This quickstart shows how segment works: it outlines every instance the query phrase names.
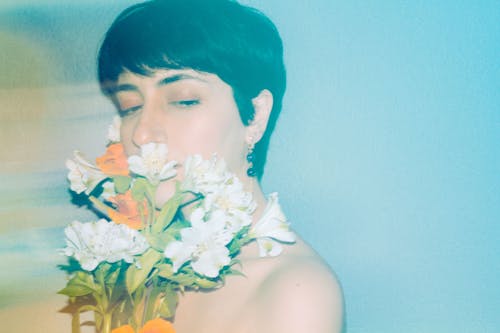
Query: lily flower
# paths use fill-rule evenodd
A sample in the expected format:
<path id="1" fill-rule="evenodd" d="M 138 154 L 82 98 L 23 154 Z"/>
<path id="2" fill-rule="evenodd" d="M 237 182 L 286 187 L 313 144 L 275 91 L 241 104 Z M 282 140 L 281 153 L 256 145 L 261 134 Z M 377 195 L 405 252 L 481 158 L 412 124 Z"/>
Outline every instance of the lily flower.
<path id="1" fill-rule="evenodd" d="M 177 174 L 175 167 L 178 164 L 177 161 L 168 161 L 167 157 L 168 153 L 168 149 L 166 144 L 153 143 L 149 143 L 141 146 L 141 156 L 134 155 L 129 157 L 128 160 L 130 170 L 136 174 L 147 178 L 152 184 L 157 185 L 160 181 L 169 179 L 173 177 Z"/>
<path id="2" fill-rule="evenodd" d="M 244 192 L 243 185 L 239 179 L 233 175 L 229 175 L 231 176 L 222 184 L 218 188 L 215 192 L 206 196 L 204 202 L 204 206 L 207 211 L 212 210 L 221 210 L 225 211 L 229 218 L 227 219 L 226 226 L 228 228 L 235 234 L 242 228 L 251 224 L 252 220 L 252 215 L 256 208 L 256 204 L 252 196 L 251 192 Z"/>
<path id="3" fill-rule="evenodd" d="M 121 224 L 120 225 L 101 219 L 96 222 L 82 223 L 78 221 L 74 221 L 64 230 L 66 238 L 66 247 L 61 251 L 67 256 L 71 256 L 80 262 L 81 267 L 85 270 L 92 271 L 102 262 L 106 262 L 113 263 L 122 260 L 129 263 L 133 262 L 135 256 L 144 253 L 149 247 L 145 237 L 136 230 L 131 229 L 125 225 Z"/>
<path id="4" fill-rule="evenodd" d="M 102 184 L 103 192 L 101 193 L 101 197 L 105 200 L 109 201 L 112 197 L 116 196 L 117 194 L 115 190 L 115 186 L 113 182 L 111 181 L 107 181 Z"/>
<path id="5" fill-rule="evenodd" d="M 218 190 L 221 184 L 225 182 L 229 174 L 224 160 L 220 159 L 214 154 L 210 160 L 204 160 L 201 155 L 193 155 L 186 158 L 184 165 L 184 179 L 182 184 L 182 188 L 187 191 L 198 193 L 205 195 L 212 193 Z"/>
<path id="6" fill-rule="evenodd" d="M 202 208 L 197 208 L 191 215 L 190 219 L 192 227 L 181 229 L 181 241 L 175 241 L 170 243 L 164 251 L 164 255 L 172 261 L 173 265 L 173 271 L 177 272 L 182 265 L 188 261 L 191 261 L 191 265 L 194 271 L 202 275 L 212 278 L 217 277 L 221 269 L 230 263 L 229 251 L 226 246 L 232 239 L 232 234 L 225 227 L 227 217 L 221 210 L 211 213 L 207 221 L 205 221 L 206 213 Z"/>
<path id="7" fill-rule="evenodd" d="M 109 145 L 106 149 L 106 153 L 100 157 L 96 158 L 96 164 L 99 169 L 104 173 L 110 176 L 125 176 L 129 175 L 129 172 L 127 158 L 124 149 L 123 145 L 120 143 L 116 143 Z"/>
<path id="8" fill-rule="evenodd" d="M 87 161 L 81 152 L 75 150 L 74 155 L 74 159 L 70 159 L 66 161 L 66 166 L 69 170 L 67 178 L 70 182 L 70 186 L 71 190 L 79 194 L 85 192 L 87 195 L 91 193 L 98 184 L 107 177 L 101 170 Z"/>
<path id="9" fill-rule="evenodd" d="M 256 239 L 259 247 L 259 253 L 261 257 L 268 256 L 278 256 L 282 251 L 282 246 L 279 242 L 286 243 L 291 243 L 295 242 L 295 234 L 290 230 L 288 222 L 279 205 L 277 193 L 272 193 L 269 197 L 269 202 L 260 220 L 250 229 L 249 234 L 250 238 Z"/>
<path id="10" fill-rule="evenodd" d="M 120 135 L 121 119 L 119 116 L 115 116 L 113 119 L 112 123 L 108 128 L 107 138 L 110 144 L 120 142 Z"/>
<path id="11" fill-rule="evenodd" d="M 145 201 L 141 203 L 133 199 L 131 191 L 130 190 L 123 194 L 118 194 L 114 196 L 109 198 L 109 201 L 116 205 L 116 210 L 109 208 L 107 210 L 108 217 L 117 224 L 124 224 L 133 229 L 137 230 L 142 229 L 143 226 L 141 214 L 141 208 L 142 210 L 142 214 L 147 215 L 148 213 L 147 205 Z"/>

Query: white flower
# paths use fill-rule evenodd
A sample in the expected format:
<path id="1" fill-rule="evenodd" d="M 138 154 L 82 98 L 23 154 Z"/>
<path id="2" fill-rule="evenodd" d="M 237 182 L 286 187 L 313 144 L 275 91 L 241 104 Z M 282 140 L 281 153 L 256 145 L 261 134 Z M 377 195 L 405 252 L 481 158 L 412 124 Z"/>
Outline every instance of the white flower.
<path id="1" fill-rule="evenodd" d="M 115 116 L 112 123 L 108 128 L 107 138 L 110 143 L 116 143 L 120 141 L 120 135 L 121 119 L 119 116 Z"/>
<path id="2" fill-rule="evenodd" d="M 261 218 L 249 231 L 249 236 L 257 240 L 261 257 L 268 256 L 278 256 L 282 251 L 282 245 L 278 242 L 291 243 L 295 242 L 295 235 L 289 228 L 289 224 L 279 205 L 277 193 L 272 193 L 269 197 L 269 202 Z"/>
<path id="3" fill-rule="evenodd" d="M 133 155 L 128 158 L 129 169 L 136 174 L 146 177 L 151 183 L 156 184 L 163 180 L 166 180 L 173 177 L 177 174 L 175 167 L 177 165 L 177 161 L 167 161 L 168 149 L 166 144 L 153 143 L 149 143 L 141 146 L 141 156 Z"/>
<path id="4" fill-rule="evenodd" d="M 227 218 L 222 211 L 216 211 L 212 213 L 207 221 L 204 221 L 206 213 L 202 208 L 197 208 L 190 216 L 192 227 L 181 230 L 181 241 L 175 241 L 169 244 L 164 251 L 164 255 L 172 261 L 174 273 L 187 261 L 191 261 L 191 265 L 194 271 L 202 275 L 212 278 L 217 277 L 221 269 L 230 263 L 229 251 L 226 246 L 232 239 L 232 234 L 225 227 L 225 221 Z"/>
<path id="5" fill-rule="evenodd" d="M 243 185 L 240 180 L 228 171 L 226 164 L 223 159 L 218 159 L 215 153 L 210 160 L 205 160 L 199 155 L 189 156 L 184 163 L 185 169 L 185 174 L 182 186 L 183 190 L 204 194 L 204 207 L 206 211 L 224 210 L 228 218 L 226 222 L 226 226 L 234 235 L 243 227 L 251 224 L 252 218 L 251 216 L 254 211 L 256 206 L 251 193 L 243 191 Z"/>
<path id="6" fill-rule="evenodd" d="M 84 157 L 79 151 L 74 151 L 74 159 L 70 159 L 66 161 L 66 165 L 69 170 L 67 178 L 70 182 L 70 186 L 71 190 L 79 194 L 85 191 L 86 194 L 88 194 L 103 180 L 108 177 L 101 172 L 98 168 L 87 161 Z"/>
<path id="7" fill-rule="evenodd" d="M 205 199 L 204 204 L 206 210 L 221 210 L 225 211 L 229 218 L 226 223 L 226 227 L 230 229 L 233 234 L 235 234 L 243 227 L 250 225 L 252 221 L 252 214 L 256 208 L 256 204 L 253 200 L 252 193 L 244 191 L 242 182 L 236 177 L 231 175 L 226 181 L 218 186 L 214 193 L 207 195 Z"/>
<path id="8" fill-rule="evenodd" d="M 75 221 L 65 228 L 66 242 L 67 247 L 62 250 L 65 255 L 74 257 L 79 262 L 84 270 L 91 271 L 95 269 L 100 263 L 105 261 L 111 263 L 123 260 L 129 263 L 133 262 L 134 256 L 144 253 L 149 247 L 145 238 L 137 231 L 122 224 L 120 225 L 101 219 L 96 222 L 83 223 Z"/>
<path id="9" fill-rule="evenodd" d="M 115 190 L 115 186 L 113 182 L 111 181 L 106 181 L 106 182 L 102 184 L 103 191 L 101 195 L 101 197 L 105 200 L 110 200 L 110 198 L 115 197 L 117 194 Z"/>
<path id="10" fill-rule="evenodd" d="M 185 161 L 184 166 L 184 179 L 182 184 L 182 188 L 187 191 L 191 191 L 197 193 L 201 193 L 205 195 L 217 191 L 220 185 L 228 178 L 229 174 L 227 170 L 225 162 L 221 159 L 217 159 L 215 153 L 210 160 L 205 160 L 199 155 L 188 156 Z"/>

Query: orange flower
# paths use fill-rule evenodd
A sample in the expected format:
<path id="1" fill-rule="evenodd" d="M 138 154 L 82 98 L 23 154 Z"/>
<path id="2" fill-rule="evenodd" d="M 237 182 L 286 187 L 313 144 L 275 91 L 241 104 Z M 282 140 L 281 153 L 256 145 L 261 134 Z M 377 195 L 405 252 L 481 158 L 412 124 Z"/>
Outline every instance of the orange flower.
<path id="1" fill-rule="evenodd" d="M 142 223 L 140 220 L 132 219 L 127 216 L 116 211 L 110 208 L 107 209 L 107 214 L 110 219 L 114 222 L 118 224 L 124 224 L 133 229 L 138 230 L 142 229 Z"/>
<path id="2" fill-rule="evenodd" d="M 122 326 L 112 330 L 111 333 L 135 333 L 132 327 L 133 326 L 128 325 L 124 325 Z"/>
<path id="3" fill-rule="evenodd" d="M 110 198 L 110 201 L 117 206 L 116 210 L 108 208 L 107 213 L 109 217 L 113 221 L 118 224 L 125 224 L 130 227 L 137 230 L 142 228 L 142 221 L 139 209 L 139 203 L 133 199 L 132 195 L 130 190 L 123 194 L 119 194 L 115 196 Z M 145 216 L 148 212 L 146 202 L 142 202 L 142 211 Z"/>
<path id="4" fill-rule="evenodd" d="M 129 175 L 127 157 L 124 151 L 123 145 L 119 143 L 115 143 L 117 144 L 112 144 L 107 147 L 106 152 L 103 156 L 97 158 L 96 163 L 98 167 L 101 171 L 107 175 L 114 176 L 125 176 Z"/>
<path id="5" fill-rule="evenodd" d="M 165 320 L 160 318 L 156 318 L 147 322 L 142 329 L 140 329 L 138 333 L 175 333 L 175 329 L 171 323 Z M 118 328 L 112 330 L 111 333 L 135 333 L 133 329 L 130 325 L 125 325 Z"/>
<path id="6" fill-rule="evenodd" d="M 170 322 L 160 318 L 156 318 L 147 322 L 141 330 L 139 330 L 139 333 L 175 333 L 175 330 L 173 326 Z"/>

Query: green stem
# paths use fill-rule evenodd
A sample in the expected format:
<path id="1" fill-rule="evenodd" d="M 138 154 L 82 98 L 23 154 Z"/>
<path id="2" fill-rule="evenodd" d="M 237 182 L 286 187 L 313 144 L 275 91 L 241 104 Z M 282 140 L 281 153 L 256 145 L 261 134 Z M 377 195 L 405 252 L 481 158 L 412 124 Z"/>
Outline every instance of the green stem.
<path id="1" fill-rule="evenodd" d="M 201 194 L 192 192 L 187 192 L 185 193 L 190 193 L 194 195 L 194 198 L 186 202 L 179 205 L 180 209 L 181 208 L 185 207 L 191 204 L 204 198 L 205 197 Z"/>
<path id="2" fill-rule="evenodd" d="M 148 206 L 147 223 L 145 224 L 149 227 L 151 227 L 154 221 L 154 214 L 156 209 L 155 204 L 155 194 L 156 190 L 154 187 L 153 189 L 149 186 L 147 186 L 145 192 L 145 196 L 147 200 Z"/>
<path id="3" fill-rule="evenodd" d="M 72 321 L 72 333 L 80 333 L 80 311 L 78 310 L 73 314 Z"/>
<path id="4" fill-rule="evenodd" d="M 103 320 L 102 331 L 99 333 L 110 333 L 111 331 L 111 317 L 112 319 L 111 313 L 104 313 L 103 316 Z"/>
<path id="5" fill-rule="evenodd" d="M 148 297 L 146 298 L 145 309 L 145 313 L 143 319 L 143 324 L 142 322 L 143 326 L 147 320 L 155 319 L 154 318 L 157 312 L 156 306 L 157 300 L 158 302 L 158 297 L 160 294 L 160 288 L 159 288 L 155 285 L 154 285 L 150 287 L 150 291 L 148 293 Z"/>
<path id="6" fill-rule="evenodd" d="M 102 323 L 102 328 L 100 333 L 110 333 L 111 331 L 112 316 L 112 312 L 110 308 L 110 299 L 108 296 L 108 291 L 106 287 L 105 280 L 103 277 L 102 279 L 98 279 L 101 287 L 102 293 L 99 295 L 95 295 L 98 307 L 103 320 Z"/>
<path id="7" fill-rule="evenodd" d="M 111 208 L 93 196 L 89 196 L 89 199 L 96 209 L 107 216 L 108 214 L 108 209 Z"/>

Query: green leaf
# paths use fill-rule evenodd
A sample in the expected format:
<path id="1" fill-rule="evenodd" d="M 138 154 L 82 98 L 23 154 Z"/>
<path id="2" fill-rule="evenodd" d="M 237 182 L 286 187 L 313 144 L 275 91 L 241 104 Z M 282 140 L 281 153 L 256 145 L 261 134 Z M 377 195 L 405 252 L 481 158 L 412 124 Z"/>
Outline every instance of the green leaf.
<path id="1" fill-rule="evenodd" d="M 130 295 L 142 284 L 145 282 L 154 265 L 158 263 L 162 256 L 159 252 L 151 248 L 143 254 L 137 259 L 138 264 L 140 268 L 133 264 L 128 267 L 126 274 L 126 282 L 127 290 Z"/>
<path id="2" fill-rule="evenodd" d="M 113 265 L 109 271 L 107 273 L 104 281 L 106 285 L 110 285 L 111 286 L 115 285 L 118 279 L 118 277 L 120 273 L 120 266 L 118 265 Z"/>
<path id="3" fill-rule="evenodd" d="M 110 264 L 105 262 L 105 263 L 100 264 L 94 272 L 94 274 L 96 278 L 97 283 L 102 285 L 105 282 L 107 273 L 111 267 L 111 265 Z"/>
<path id="4" fill-rule="evenodd" d="M 161 277 L 169 279 L 173 276 L 174 276 L 174 273 L 173 268 L 171 264 L 162 264 L 157 267 L 159 271 L 158 270 L 158 275 Z"/>
<path id="5" fill-rule="evenodd" d="M 233 239 L 229 245 L 229 249 L 228 247 L 231 256 L 238 252 L 240 252 L 239 251 L 241 247 L 240 243 L 235 239 Z"/>
<path id="6" fill-rule="evenodd" d="M 164 290 L 164 296 L 161 300 L 159 311 L 160 316 L 164 317 L 165 318 L 172 318 L 175 314 L 175 309 L 176 311 L 179 296 L 176 288 L 171 285 L 168 285 Z"/>
<path id="7" fill-rule="evenodd" d="M 188 287 L 188 286 L 192 286 L 194 283 L 195 285 L 196 277 L 194 274 L 176 273 L 178 274 L 175 274 L 171 277 L 169 279 L 180 284 L 180 285 Z"/>
<path id="8" fill-rule="evenodd" d="M 244 273 L 238 270 L 234 269 L 233 270 L 232 268 L 227 271 L 227 275 L 233 275 L 238 276 L 247 277 Z"/>
<path id="9" fill-rule="evenodd" d="M 154 318 L 154 315 L 157 310 L 157 304 L 161 299 L 161 288 L 157 284 L 153 282 L 152 286 L 149 287 L 149 294 L 145 301 L 145 311 L 144 318 Z"/>
<path id="10" fill-rule="evenodd" d="M 200 277 L 195 280 L 195 284 L 199 287 L 203 289 L 212 289 L 217 287 L 221 285 L 223 283 L 220 281 L 216 281 L 209 279 Z"/>
<path id="11" fill-rule="evenodd" d="M 116 192 L 120 194 L 124 194 L 130 187 L 132 179 L 131 177 L 127 176 L 116 176 L 114 177 L 113 178 L 113 184 L 114 182 Z"/>
<path id="12" fill-rule="evenodd" d="M 145 199 L 146 195 L 150 189 L 151 186 L 145 178 L 136 178 L 132 186 L 132 196 L 136 201 L 141 202 Z"/>
<path id="13" fill-rule="evenodd" d="M 70 297 L 77 296 L 82 296 L 90 294 L 96 290 L 94 290 L 84 285 L 72 284 L 70 285 L 68 282 L 68 285 L 64 288 L 58 291 L 58 295 L 59 294 L 65 295 Z"/>
<path id="14" fill-rule="evenodd" d="M 175 237 L 169 233 L 165 232 L 163 233 L 146 235 L 147 240 L 150 245 L 155 249 L 162 252 L 166 247 L 169 243 L 175 240 Z"/>
<path id="15" fill-rule="evenodd" d="M 82 272 L 81 271 L 76 273 L 74 277 L 69 280 L 65 288 L 64 288 L 57 293 L 72 297 L 82 296 L 90 294 L 94 292 L 100 293 L 101 291 L 98 285 L 96 285 L 92 276 L 88 273 Z"/>
<path id="16" fill-rule="evenodd" d="M 159 233 L 161 232 L 170 225 L 178 210 L 181 203 L 183 199 L 183 194 L 177 193 L 167 201 L 161 209 L 156 221 L 153 225 L 151 230 L 155 233 Z"/>

